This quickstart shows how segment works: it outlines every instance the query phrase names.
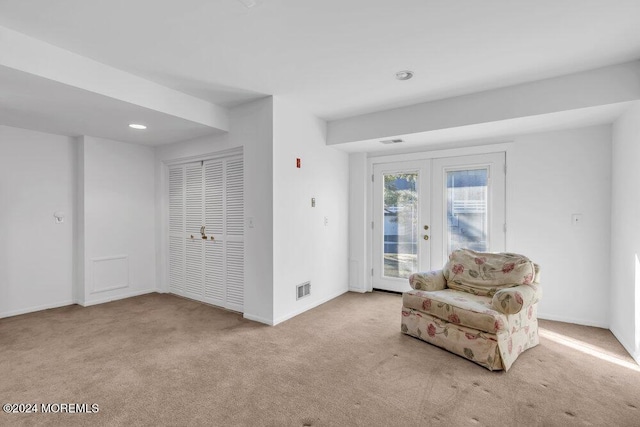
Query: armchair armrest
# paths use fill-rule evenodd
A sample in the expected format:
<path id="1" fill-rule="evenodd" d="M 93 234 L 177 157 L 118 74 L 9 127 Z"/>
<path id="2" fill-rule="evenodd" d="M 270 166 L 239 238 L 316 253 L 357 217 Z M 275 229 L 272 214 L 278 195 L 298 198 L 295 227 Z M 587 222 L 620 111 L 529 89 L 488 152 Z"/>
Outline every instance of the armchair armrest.
<path id="1" fill-rule="evenodd" d="M 529 285 L 520 285 L 508 288 L 498 290 L 493 296 L 492 303 L 493 308 L 502 313 L 507 314 L 515 314 L 527 307 L 538 302 L 542 295 L 542 288 L 534 284 Z"/>
<path id="2" fill-rule="evenodd" d="M 415 273 L 410 276 L 409 279 L 410 286 L 414 289 L 418 290 L 433 291 L 442 290 L 446 288 L 446 280 L 443 274 L 442 270 L 434 270 L 434 271 L 419 273 Z"/>

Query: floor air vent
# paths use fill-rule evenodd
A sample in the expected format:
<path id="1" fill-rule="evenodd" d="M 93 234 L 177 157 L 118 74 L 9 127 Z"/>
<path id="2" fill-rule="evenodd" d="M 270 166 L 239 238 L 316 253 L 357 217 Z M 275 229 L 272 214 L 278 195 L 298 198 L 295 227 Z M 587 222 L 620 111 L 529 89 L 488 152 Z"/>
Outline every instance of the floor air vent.
<path id="1" fill-rule="evenodd" d="M 297 286 L 297 298 L 295 299 L 299 299 L 308 296 L 310 293 L 310 282 L 306 282 Z"/>

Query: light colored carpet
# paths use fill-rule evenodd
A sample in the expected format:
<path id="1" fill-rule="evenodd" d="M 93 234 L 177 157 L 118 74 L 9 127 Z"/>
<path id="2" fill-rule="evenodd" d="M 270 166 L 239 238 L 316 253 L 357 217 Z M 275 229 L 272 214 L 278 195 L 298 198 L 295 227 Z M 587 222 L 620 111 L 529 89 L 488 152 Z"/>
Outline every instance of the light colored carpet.
<path id="1" fill-rule="evenodd" d="M 608 330 L 543 321 L 541 345 L 522 354 L 508 373 L 492 372 L 445 351 L 400 333 L 400 296 L 386 293 L 358 294 L 349 293 L 273 328 L 242 319 L 240 315 L 169 295 L 153 294 L 86 308 L 71 306 L 0 320 L 0 402 L 99 403 L 98 414 L 0 414 L 0 425 L 95 425 L 334 426 L 489 425 L 493 426 L 640 425 L 640 371 Z"/>

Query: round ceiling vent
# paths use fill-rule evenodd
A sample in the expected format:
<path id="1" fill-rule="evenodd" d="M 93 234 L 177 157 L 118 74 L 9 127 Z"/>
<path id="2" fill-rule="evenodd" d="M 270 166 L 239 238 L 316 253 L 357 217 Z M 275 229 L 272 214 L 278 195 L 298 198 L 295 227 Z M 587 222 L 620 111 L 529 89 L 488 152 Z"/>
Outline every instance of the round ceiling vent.
<path id="1" fill-rule="evenodd" d="M 406 70 L 402 70 L 404 71 L 400 71 L 395 74 L 397 80 L 408 80 L 412 78 L 414 74 L 412 71 Z"/>

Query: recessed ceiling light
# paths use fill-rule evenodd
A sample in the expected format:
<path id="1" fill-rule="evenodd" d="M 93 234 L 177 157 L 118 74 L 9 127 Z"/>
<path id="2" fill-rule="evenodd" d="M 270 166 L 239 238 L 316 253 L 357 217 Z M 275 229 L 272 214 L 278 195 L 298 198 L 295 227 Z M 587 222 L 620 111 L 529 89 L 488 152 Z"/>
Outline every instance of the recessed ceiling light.
<path id="1" fill-rule="evenodd" d="M 147 129 L 147 126 L 141 124 L 137 124 L 133 123 L 128 125 L 130 126 L 129 127 L 134 129 L 141 130 Z"/>
<path id="2" fill-rule="evenodd" d="M 408 80 L 412 78 L 414 74 L 412 71 L 406 70 L 402 70 L 404 71 L 400 71 L 395 74 L 397 80 Z"/>

